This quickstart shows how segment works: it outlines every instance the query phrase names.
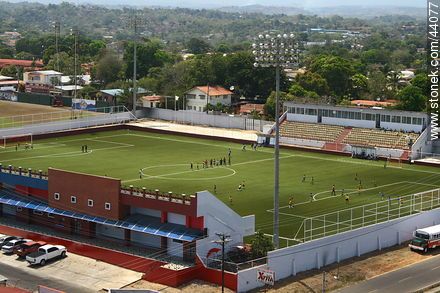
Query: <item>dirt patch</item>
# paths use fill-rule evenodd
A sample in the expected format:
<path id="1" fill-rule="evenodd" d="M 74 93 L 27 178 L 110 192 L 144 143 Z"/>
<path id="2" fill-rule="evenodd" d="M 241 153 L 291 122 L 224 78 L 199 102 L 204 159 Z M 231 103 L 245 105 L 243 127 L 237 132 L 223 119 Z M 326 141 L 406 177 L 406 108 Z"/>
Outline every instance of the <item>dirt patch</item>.
<path id="1" fill-rule="evenodd" d="M 278 292 L 282 293 L 305 292 L 322 292 L 323 273 L 325 270 L 326 291 L 331 291 L 351 285 L 361 281 L 370 279 L 375 277 L 419 262 L 427 259 L 440 253 L 440 249 L 434 250 L 426 254 L 409 251 L 407 244 L 368 254 L 342 262 L 338 265 L 333 265 L 325 267 L 321 270 L 314 270 L 299 274 L 295 277 L 287 278 L 278 282 L 274 288 L 262 288 L 251 291 L 254 292 Z M 173 288 L 141 280 L 130 285 L 125 288 L 140 289 L 151 289 L 169 293 L 185 292 L 192 293 L 210 293 L 221 292 L 221 288 L 212 284 L 200 281 L 194 281 L 178 288 Z M 225 292 L 233 292 L 226 289 Z"/>
<path id="2" fill-rule="evenodd" d="M 24 103 L 15 102 L 7 101 L 0 101 L 0 117 L 5 117 L 23 115 L 28 115 L 32 114 L 45 113 L 63 112 L 72 108 L 66 107 L 58 107 L 60 108 L 55 107 L 40 105 Z"/>

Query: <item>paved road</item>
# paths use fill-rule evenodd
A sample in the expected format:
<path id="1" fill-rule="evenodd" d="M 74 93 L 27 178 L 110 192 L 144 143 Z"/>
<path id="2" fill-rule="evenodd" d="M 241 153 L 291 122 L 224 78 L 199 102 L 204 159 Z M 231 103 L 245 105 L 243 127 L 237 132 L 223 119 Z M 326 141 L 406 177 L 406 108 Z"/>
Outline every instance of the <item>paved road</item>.
<path id="1" fill-rule="evenodd" d="M 21 288 L 31 290 L 33 291 L 36 290 L 39 284 L 43 284 L 48 287 L 54 288 L 59 290 L 67 292 L 90 293 L 95 291 L 79 285 L 75 285 L 72 280 L 65 282 L 52 278 L 48 277 L 44 275 L 38 276 L 38 268 L 35 268 L 36 272 L 35 273 L 31 273 L 27 270 L 19 267 L 13 266 L 0 262 L 0 274 L 8 279 L 8 284 L 14 285 Z"/>
<path id="2" fill-rule="evenodd" d="M 378 292 L 382 293 L 387 292 L 412 292 L 430 285 L 437 282 L 440 282 L 440 255 L 431 258 L 425 261 L 379 276 L 367 281 L 365 281 L 338 291 L 338 292 L 343 293 Z"/>

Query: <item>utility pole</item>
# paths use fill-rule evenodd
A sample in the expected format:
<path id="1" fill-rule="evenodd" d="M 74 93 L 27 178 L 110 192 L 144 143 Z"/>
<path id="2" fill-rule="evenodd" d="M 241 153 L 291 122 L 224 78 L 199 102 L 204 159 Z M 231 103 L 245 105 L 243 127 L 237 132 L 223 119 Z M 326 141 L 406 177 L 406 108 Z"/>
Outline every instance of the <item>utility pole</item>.
<path id="1" fill-rule="evenodd" d="M 59 51 L 59 45 L 58 43 L 60 35 L 60 23 L 59 21 L 55 21 L 54 25 L 55 33 L 55 44 L 57 59 L 57 67 L 56 71 L 60 72 L 60 68 Z"/>
<path id="2" fill-rule="evenodd" d="M 74 98 L 77 99 L 77 50 L 78 34 L 78 30 L 75 26 L 75 28 L 73 28 L 72 32 L 74 35 Z"/>
<path id="3" fill-rule="evenodd" d="M 209 82 L 207 85 L 207 95 L 206 99 L 207 97 L 206 108 L 206 114 L 208 114 L 209 99 L 209 95 L 210 89 Z"/>
<path id="4" fill-rule="evenodd" d="M 224 288 L 225 278 L 224 279 L 225 271 L 224 267 L 225 261 L 225 243 L 227 243 L 231 241 L 230 237 L 231 236 L 223 233 L 216 233 L 216 234 L 220 239 L 213 242 L 218 244 L 222 246 L 222 261 L 221 265 L 222 275 L 222 293 L 224 292 Z"/>
<path id="5" fill-rule="evenodd" d="M 134 33 L 133 52 L 133 90 L 132 88 L 133 94 L 133 108 L 132 106 L 133 115 L 136 115 L 136 110 L 137 94 L 138 90 L 137 85 L 137 50 L 138 32 L 139 28 L 145 23 L 136 15 L 133 15 L 130 20 L 129 23 L 129 27 L 133 28 Z"/>

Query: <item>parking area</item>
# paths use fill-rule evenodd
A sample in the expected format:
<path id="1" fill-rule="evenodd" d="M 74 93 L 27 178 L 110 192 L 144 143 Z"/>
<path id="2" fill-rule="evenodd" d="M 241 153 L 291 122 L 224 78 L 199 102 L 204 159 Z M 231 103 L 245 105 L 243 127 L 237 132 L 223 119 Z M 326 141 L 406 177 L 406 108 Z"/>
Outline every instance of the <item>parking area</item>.
<path id="1" fill-rule="evenodd" d="M 24 259 L 18 259 L 16 255 L 7 255 L 0 252 L 0 274 L 8 278 L 8 283 L 15 286 L 33 291 L 37 288 L 38 285 L 43 285 L 67 292 L 76 292 L 80 293 L 85 292 L 96 292 L 103 289 L 110 288 L 120 288 L 141 279 L 142 273 L 136 272 L 105 263 L 92 259 L 67 252 L 67 257 L 50 261 L 43 266 L 30 266 Z"/>

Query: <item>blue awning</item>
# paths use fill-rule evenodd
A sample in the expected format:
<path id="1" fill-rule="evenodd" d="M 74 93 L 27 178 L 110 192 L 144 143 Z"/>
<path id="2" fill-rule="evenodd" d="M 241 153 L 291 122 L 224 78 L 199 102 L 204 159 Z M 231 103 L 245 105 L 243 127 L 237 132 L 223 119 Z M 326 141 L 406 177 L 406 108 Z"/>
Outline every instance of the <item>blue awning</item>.
<path id="1" fill-rule="evenodd" d="M 84 214 L 59 209 L 50 207 L 46 203 L 25 199 L 7 194 L 0 194 L 0 203 L 3 204 L 20 207 L 63 216 L 96 223 L 130 230 L 143 233 L 160 236 L 173 239 L 190 242 L 198 239 L 203 238 L 203 232 L 199 230 L 186 228 L 185 226 L 176 224 L 166 223 L 161 223 L 159 218 L 143 215 L 136 214 L 131 216 L 124 220 L 113 220 L 100 217 L 96 217 Z"/>

